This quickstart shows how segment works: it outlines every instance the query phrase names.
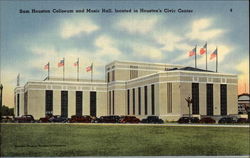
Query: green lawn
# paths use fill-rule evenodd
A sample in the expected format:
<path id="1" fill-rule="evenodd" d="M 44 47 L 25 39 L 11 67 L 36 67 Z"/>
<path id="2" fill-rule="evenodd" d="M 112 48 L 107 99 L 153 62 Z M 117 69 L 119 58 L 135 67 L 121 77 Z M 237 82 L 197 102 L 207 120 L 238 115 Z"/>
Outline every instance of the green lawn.
<path id="1" fill-rule="evenodd" d="M 106 125 L 87 125 L 65 124 L 1 124 L 1 155 L 4 156 L 133 156 L 148 156 L 179 155 L 249 155 L 249 128 L 232 128 L 226 127 L 222 128 L 210 127 L 178 127 L 156 126 L 128 126 Z"/>

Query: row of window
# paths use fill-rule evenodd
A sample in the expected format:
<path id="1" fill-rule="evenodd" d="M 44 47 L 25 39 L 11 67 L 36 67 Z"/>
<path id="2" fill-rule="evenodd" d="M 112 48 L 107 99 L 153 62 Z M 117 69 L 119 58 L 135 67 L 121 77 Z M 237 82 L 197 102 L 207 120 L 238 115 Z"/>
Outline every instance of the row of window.
<path id="1" fill-rule="evenodd" d="M 206 87 L 206 103 L 207 115 L 210 116 L 214 115 L 214 111 L 213 96 L 213 84 L 207 84 Z M 199 84 L 197 83 L 192 83 L 192 114 L 199 114 Z M 221 103 L 220 107 L 221 111 L 220 110 L 220 115 L 227 115 L 227 85 L 223 84 L 221 84 L 220 87 L 220 103 Z"/>
<path id="2" fill-rule="evenodd" d="M 53 114 L 53 91 L 51 90 L 46 90 L 45 93 L 45 114 Z M 61 115 L 65 117 L 68 117 L 68 91 L 61 91 Z M 78 115 L 82 115 L 83 111 L 83 92 L 81 91 L 76 91 L 75 104 L 76 108 L 75 114 Z M 96 92 L 90 92 L 90 115 L 92 116 L 96 116 Z"/>
<path id="3" fill-rule="evenodd" d="M 127 91 L 127 115 L 135 115 L 136 107 L 135 87 L 134 89 L 133 87 L 132 92 L 132 109 L 130 109 L 130 95 L 131 93 L 129 89 Z M 155 86 L 153 85 L 151 85 L 151 115 L 155 115 Z M 148 115 L 148 87 L 146 86 L 144 86 L 144 115 Z M 138 115 L 142 115 L 141 108 L 142 110 L 141 97 L 141 87 L 138 87 L 138 99 Z"/>

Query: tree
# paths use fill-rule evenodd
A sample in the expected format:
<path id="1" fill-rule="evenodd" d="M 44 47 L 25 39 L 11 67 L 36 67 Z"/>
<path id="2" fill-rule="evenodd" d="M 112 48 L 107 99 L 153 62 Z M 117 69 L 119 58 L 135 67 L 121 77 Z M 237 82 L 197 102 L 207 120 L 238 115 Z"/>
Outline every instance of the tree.
<path id="1" fill-rule="evenodd" d="M 4 105 L 1 107 L 1 112 L 2 116 L 14 116 L 14 108 L 10 108 Z"/>

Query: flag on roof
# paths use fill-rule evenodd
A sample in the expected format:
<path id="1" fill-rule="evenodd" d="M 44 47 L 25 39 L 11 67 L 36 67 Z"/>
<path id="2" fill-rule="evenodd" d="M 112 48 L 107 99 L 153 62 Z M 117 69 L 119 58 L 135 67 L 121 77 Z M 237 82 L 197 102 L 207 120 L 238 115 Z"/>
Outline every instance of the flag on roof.
<path id="1" fill-rule="evenodd" d="M 64 66 L 64 58 L 63 60 L 60 60 L 59 64 L 58 62 L 58 67 Z"/>
<path id="2" fill-rule="evenodd" d="M 48 62 L 45 66 L 44 64 L 44 69 L 47 70 L 45 69 L 49 69 L 49 64 Z"/>
<path id="3" fill-rule="evenodd" d="M 202 54 L 206 53 L 207 47 L 207 42 L 200 50 L 200 55 L 204 55 Z"/>
<path id="4" fill-rule="evenodd" d="M 214 59 L 213 58 L 217 57 L 217 47 L 212 54 L 210 56 L 210 60 Z"/>
<path id="5" fill-rule="evenodd" d="M 92 71 L 93 64 L 91 64 L 91 65 L 86 67 L 86 70 L 87 72 Z"/>
<path id="6" fill-rule="evenodd" d="M 76 61 L 74 64 L 74 66 L 78 66 L 79 65 L 79 61 Z"/>
<path id="7" fill-rule="evenodd" d="M 192 56 L 196 54 L 196 47 L 194 48 L 189 52 L 189 56 Z"/>

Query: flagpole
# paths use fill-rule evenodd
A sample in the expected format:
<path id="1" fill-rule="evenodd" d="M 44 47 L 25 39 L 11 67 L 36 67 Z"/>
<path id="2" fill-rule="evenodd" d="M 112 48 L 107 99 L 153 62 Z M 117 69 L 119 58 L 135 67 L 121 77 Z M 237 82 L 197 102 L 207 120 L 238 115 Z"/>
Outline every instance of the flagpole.
<path id="1" fill-rule="evenodd" d="M 63 80 L 64 82 L 65 72 L 65 58 L 63 58 Z"/>
<path id="2" fill-rule="evenodd" d="M 196 54 L 197 50 L 197 44 L 195 47 L 195 68 L 197 68 L 197 58 L 196 60 L 197 56 L 196 58 L 197 54 L 196 56 L 197 52 Z"/>
<path id="3" fill-rule="evenodd" d="M 218 48 L 216 46 L 216 54 L 217 52 L 216 57 L 216 72 L 218 72 Z"/>
<path id="4" fill-rule="evenodd" d="M 206 71 L 207 69 L 207 41 L 206 43 Z"/>
<path id="5" fill-rule="evenodd" d="M 50 63 L 48 61 L 48 79 L 49 81 L 50 71 Z"/>
<path id="6" fill-rule="evenodd" d="M 79 81 L 79 59 L 78 57 L 77 64 L 77 81 Z"/>
<path id="7" fill-rule="evenodd" d="M 93 62 L 91 65 L 91 84 L 93 80 Z"/>

